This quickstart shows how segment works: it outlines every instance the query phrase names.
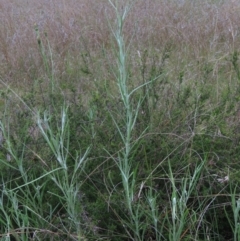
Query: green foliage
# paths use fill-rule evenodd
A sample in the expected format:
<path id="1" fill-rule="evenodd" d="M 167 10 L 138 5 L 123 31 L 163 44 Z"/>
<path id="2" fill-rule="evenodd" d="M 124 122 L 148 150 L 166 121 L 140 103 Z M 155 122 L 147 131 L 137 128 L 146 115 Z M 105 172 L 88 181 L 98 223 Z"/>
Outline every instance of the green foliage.
<path id="1" fill-rule="evenodd" d="M 18 95 L 11 87 L 1 91 L 0 99 L 1 118 L 0 131 L 0 169 L 1 173 L 0 220 L 0 232 L 2 240 L 83 240 L 157 240 L 239 240 L 239 198 L 239 142 L 240 138 L 239 113 L 239 72 L 238 50 L 234 50 L 229 56 L 228 64 L 232 66 L 234 73 L 230 85 L 224 73 L 219 69 L 217 80 L 214 76 L 216 72 L 215 65 L 204 55 L 196 65 L 197 69 L 192 68 L 184 59 L 173 72 L 172 68 L 176 63 L 176 49 L 171 40 L 167 40 L 160 51 L 145 48 L 137 50 L 131 44 L 127 45 L 124 29 L 126 19 L 133 6 L 130 1 L 124 6 L 120 6 L 118 1 L 108 0 L 115 12 L 116 21 L 108 21 L 115 41 L 111 47 L 103 48 L 102 62 L 97 70 L 89 48 L 79 54 L 81 61 L 78 69 L 69 54 L 65 62 L 65 70 L 61 80 L 57 83 L 54 70 L 53 53 L 46 33 L 43 37 L 36 25 L 37 44 L 45 74 L 37 77 L 28 91 L 23 88 Z M 63 79 L 66 73 L 69 82 Z"/>

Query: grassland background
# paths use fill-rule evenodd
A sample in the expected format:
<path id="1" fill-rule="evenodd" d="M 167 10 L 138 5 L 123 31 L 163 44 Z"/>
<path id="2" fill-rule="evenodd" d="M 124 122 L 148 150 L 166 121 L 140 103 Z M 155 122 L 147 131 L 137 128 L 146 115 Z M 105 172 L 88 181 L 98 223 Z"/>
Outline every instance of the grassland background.
<path id="1" fill-rule="evenodd" d="M 141 98 L 141 105 L 132 134 L 132 141 L 138 143 L 130 156 L 132 172 L 135 178 L 132 182 L 137 199 L 131 204 L 134 210 L 141 210 L 139 216 L 141 239 L 136 238 L 134 229 L 124 197 L 124 186 L 117 163 L 119 155 L 124 148 L 119 131 L 126 128 L 124 107 L 115 77 L 118 70 L 116 55 L 118 47 L 111 30 L 116 20 L 114 10 L 108 0 L 60 0 L 38 1 L 16 0 L 6 1 L 0 0 L 0 73 L 1 87 L 0 91 L 1 127 L 1 170 L 2 190 L 1 222 L 0 233 L 3 240 L 41 240 L 171 240 L 169 234 L 174 230 L 171 222 L 173 186 L 177 187 L 178 193 L 184 185 L 182 181 L 185 177 L 190 180 L 199 163 L 205 163 L 197 184 L 186 204 L 188 212 L 180 240 L 239 240 L 239 230 L 232 224 L 239 221 L 237 204 L 233 203 L 239 191 L 240 85 L 239 53 L 240 49 L 240 5 L 239 1 L 136 0 L 124 23 L 123 33 L 127 49 L 128 86 L 130 90 L 145 85 L 130 98 L 134 109 Z M 58 137 L 62 107 L 68 105 L 69 131 L 65 138 L 68 170 L 55 176 L 48 175 L 38 180 L 42 176 L 58 168 L 59 162 L 44 138 L 36 122 L 36 112 L 41 116 L 48 110 L 51 129 Z M 86 164 L 74 181 L 75 186 L 79 182 L 78 203 L 73 202 L 79 222 L 74 226 L 68 218 L 68 200 L 61 197 L 61 189 L 52 181 L 54 177 L 61 181 L 71 180 L 77 155 L 82 155 L 91 146 Z M 150 224 L 151 210 L 148 197 L 150 190 L 155 194 L 158 225 Z M 176 184 L 172 185 L 169 162 Z M 11 200 L 17 200 L 18 213 Z M 129 1 L 121 1 L 122 9 Z"/>

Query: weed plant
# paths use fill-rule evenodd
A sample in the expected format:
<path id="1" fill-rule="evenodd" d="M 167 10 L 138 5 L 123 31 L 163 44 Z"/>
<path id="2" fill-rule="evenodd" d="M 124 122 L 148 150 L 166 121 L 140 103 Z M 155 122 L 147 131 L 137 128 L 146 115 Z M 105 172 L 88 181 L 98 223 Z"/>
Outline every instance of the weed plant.
<path id="1" fill-rule="evenodd" d="M 0 219 L 0 240 L 131 240 L 135 241 L 152 240 L 239 240 L 239 117 L 239 12 L 240 4 L 236 1 L 167 1 L 163 0 L 143 1 L 97 1 L 55 0 L 42 3 L 32 1 L 27 4 L 21 0 L 8 2 L 0 0 L 0 15 L 3 22 L 0 27 L 0 88 L 0 168 L 1 172 Z"/>

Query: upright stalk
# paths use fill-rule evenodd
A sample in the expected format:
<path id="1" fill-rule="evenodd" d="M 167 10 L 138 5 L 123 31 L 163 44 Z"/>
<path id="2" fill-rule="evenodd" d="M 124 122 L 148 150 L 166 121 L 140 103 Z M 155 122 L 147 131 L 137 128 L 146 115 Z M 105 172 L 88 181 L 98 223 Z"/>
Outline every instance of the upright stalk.
<path id="1" fill-rule="evenodd" d="M 114 73 L 117 83 L 119 90 L 120 95 L 123 102 L 125 112 L 124 116 L 125 129 L 123 130 L 118 123 L 118 121 L 112 116 L 113 120 L 120 135 L 123 143 L 124 147 L 119 153 L 117 163 L 121 174 L 125 197 L 126 204 L 130 218 L 129 220 L 131 228 L 134 234 L 131 240 L 141 240 L 140 229 L 141 224 L 140 221 L 141 212 L 138 207 L 133 207 L 136 180 L 136 176 L 137 170 L 132 168 L 132 158 L 131 154 L 137 142 L 133 142 L 132 136 L 137 118 L 140 105 L 140 100 L 134 111 L 134 109 L 130 99 L 131 95 L 136 89 L 129 91 L 128 82 L 129 79 L 127 67 L 127 52 L 125 44 L 123 30 L 124 22 L 129 11 L 132 5 L 130 3 L 123 7 L 119 7 L 119 2 L 114 3 L 110 0 L 109 0 L 110 4 L 111 4 L 115 11 L 116 17 L 116 22 L 114 28 L 111 24 L 110 27 L 116 41 L 117 47 L 115 50 L 117 66 L 117 69 Z"/>

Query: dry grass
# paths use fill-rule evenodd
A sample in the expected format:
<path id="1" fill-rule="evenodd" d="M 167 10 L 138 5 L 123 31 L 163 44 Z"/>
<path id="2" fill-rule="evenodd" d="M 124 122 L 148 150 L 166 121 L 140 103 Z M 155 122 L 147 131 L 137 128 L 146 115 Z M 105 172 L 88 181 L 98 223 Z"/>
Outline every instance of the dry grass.
<path id="1" fill-rule="evenodd" d="M 55 79 L 70 83 L 79 82 L 78 89 L 83 86 L 87 87 L 93 79 L 109 79 L 110 75 L 107 62 L 103 60 L 102 52 L 103 48 L 109 49 L 111 42 L 111 35 L 106 17 L 115 18 L 108 1 L 83 0 L 79 1 L 74 0 L 30 1 L 15 0 L 9 1 L 0 0 L 0 17 L 2 21 L 0 28 L 0 73 L 3 80 L 16 86 L 30 86 L 36 80 L 47 79 L 37 42 L 36 34 L 34 26 L 38 26 L 41 40 L 45 47 L 47 57 L 50 57 L 46 39 L 49 41 L 53 57 L 53 68 Z M 154 54 L 158 59 L 165 47 L 170 45 L 174 55 L 169 62 L 169 75 L 173 76 L 184 69 L 186 81 L 197 77 L 192 75 L 192 69 L 201 71 L 204 64 L 211 63 L 214 69 L 213 73 L 217 76 L 220 68 L 224 67 L 226 72 L 232 71 L 224 60 L 232 51 L 240 49 L 239 33 L 240 11 L 240 5 L 238 1 L 212 1 L 208 0 L 202 1 L 175 1 L 157 0 L 150 1 L 138 0 L 135 5 L 125 25 L 125 35 L 128 40 L 132 40 L 131 54 L 132 58 L 132 65 L 136 65 L 136 60 L 138 58 L 137 49 L 141 54 L 145 49 L 149 49 L 149 64 Z M 84 76 L 82 72 L 88 68 L 91 72 L 91 76 Z"/>

